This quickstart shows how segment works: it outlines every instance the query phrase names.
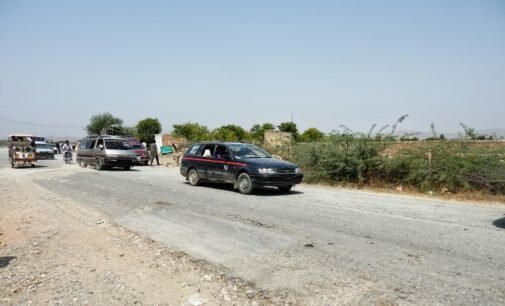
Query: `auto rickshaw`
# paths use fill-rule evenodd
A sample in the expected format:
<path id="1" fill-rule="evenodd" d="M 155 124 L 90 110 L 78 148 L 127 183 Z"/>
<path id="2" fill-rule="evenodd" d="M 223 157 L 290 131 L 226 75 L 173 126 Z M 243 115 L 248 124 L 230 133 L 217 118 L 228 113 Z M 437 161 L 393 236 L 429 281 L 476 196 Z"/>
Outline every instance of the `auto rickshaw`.
<path id="1" fill-rule="evenodd" d="M 19 133 L 17 134 L 13 134 L 8 136 L 9 159 L 11 164 L 11 168 L 22 166 L 29 166 L 34 167 L 37 161 L 37 157 L 35 147 L 35 136 L 31 134 L 23 134 Z"/>

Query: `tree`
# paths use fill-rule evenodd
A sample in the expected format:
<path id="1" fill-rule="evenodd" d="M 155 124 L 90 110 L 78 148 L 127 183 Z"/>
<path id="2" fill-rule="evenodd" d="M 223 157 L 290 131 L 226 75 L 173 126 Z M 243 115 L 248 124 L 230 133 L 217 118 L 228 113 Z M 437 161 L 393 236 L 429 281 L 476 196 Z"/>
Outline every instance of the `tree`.
<path id="1" fill-rule="evenodd" d="M 122 130 L 123 134 L 127 136 L 133 136 L 137 134 L 136 126 L 132 127 L 123 127 Z"/>
<path id="2" fill-rule="evenodd" d="M 160 134 L 162 129 L 161 124 L 157 118 L 145 118 L 137 123 L 136 128 L 136 136 L 140 141 L 148 143 L 151 143 L 155 141 L 155 134 Z"/>
<path id="3" fill-rule="evenodd" d="M 430 127 L 432 133 L 432 137 L 435 139 L 440 137 L 439 136 L 437 132 L 436 133 L 436 129 L 434 123 L 432 123 L 431 122 Z"/>
<path id="4" fill-rule="evenodd" d="M 209 131 L 207 127 L 196 123 L 187 122 L 182 124 L 173 124 L 172 136 L 185 138 L 190 141 L 195 141 L 206 140 L 210 139 Z"/>
<path id="5" fill-rule="evenodd" d="M 240 141 L 249 138 L 249 134 L 241 127 L 236 125 L 229 124 L 231 125 L 228 125 L 222 126 L 213 130 L 212 133 L 213 138 L 216 139 L 224 141 Z"/>
<path id="6" fill-rule="evenodd" d="M 123 120 L 114 116 L 108 112 L 100 114 L 91 117 L 90 122 L 86 127 L 86 129 L 89 135 L 94 134 L 100 134 L 106 129 L 111 127 L 112 126 L 116 126 L 120 128 L 123 123 Z"/>
<path id="7" fill-rule="evenodd" d="M 393 125 L 391 131 L 389 135 L 390 136 L 394 137 L 395 132 L 398 125 L 399 124 L 403 122 L 408 116 L 408 114 L 403 114 L 405 115 L 400 116 Z"/>
<path id="8" fill-rule="evenodd" d="M 298 138 L 298 130 L 295 122 L 282 122 L 278 127 L 281 132 L 287 132 L 292 133 L 294 139 L 297 140 Z"/>
<path id="9" fill-rule="evenodd" d="M 275 128 L 275 126 L 273 124 L 269 123 L 265 123 L 261 124 L 255 124 L 250 130 L 250 134 L 253 139 L 258 140 L 262 142 L 264 141 L 264 135 L 265 131 L 270 130 L 274 130 Z"/>
<path id="10" fill-rule="evenodd" d="M 476 140 L 478 136 L 475 132 L 475 129 L 467 126 L 463 123 L 460 123 L 460 126 L 464 129 L 465 135 L 465 139 Z"/>
<path id="11" fill-rule="evenodd" d="M 302 142 L 314 142 L 322 140 L 324 137 L 324 133 L 323 133 L 316 128 L 310 128 L 306 130 L 300 135 L 299 140 Z"/>

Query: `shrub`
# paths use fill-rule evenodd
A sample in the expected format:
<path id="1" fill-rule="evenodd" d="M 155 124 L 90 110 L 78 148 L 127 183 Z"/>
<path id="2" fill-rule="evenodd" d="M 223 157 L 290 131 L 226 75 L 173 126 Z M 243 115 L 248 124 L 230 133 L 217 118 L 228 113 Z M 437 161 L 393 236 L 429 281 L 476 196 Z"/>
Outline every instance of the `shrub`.
<path id="1" fill-rule="evenodd" d="M 370 184 L 380 182 L 393 185 L 400 184 L 408 185 L 423 191 L 430 190 L 438 191 L 444 189 L 451 192 L 470 191 L 483 191 L 495 194 L 505 194 L 505 148 L 487 148 L 471 146 L 466 142 L 453 143 L 449 142 L 427 143 L 413 147 L 409 146 L 389 156 L 385 156 L 384 151 L 392 142 L 382 141 L 374 141 L 367 137 L 353 137 L 341 138 L 337 141 L 321 143 L 308 143 L 293 145 L 291 159 L 303 168 L 306 182 L 341 181 L 362 184 Z M 285 148 L 284 152 L 291 151 Z"/>
<path id="2" fill-rule="evenodd" d="M 348 138 L 347 141 L 337 142 L 300 144 L 295 147 L 293 159 L 297 163 L 304 169 L 307 181 L 311 182 L 325 180 L 332 180 L 353 182 L 362 184 L 367 183 L 375 176 L 379 173 L 382 167 L 384 158 L 379 154 L 383 149 L 384 143 L 376 142 L 366 138 Z"/>
<path id="3" fill-rule="evenodd" d="M 482 190 L 493 193 L 505 193 L 505 164 L 500 153 L 502 149 L 474 148 L 463 142 L 452 145 L 445 143 L 438 143 L 420 147 L 402 150 L 392 158 L 386 160 L 383 180 L 392 183 L 402 183 L 418 187 L 421 190 L 436 190 L 444 188 L 452 192 Z"/>

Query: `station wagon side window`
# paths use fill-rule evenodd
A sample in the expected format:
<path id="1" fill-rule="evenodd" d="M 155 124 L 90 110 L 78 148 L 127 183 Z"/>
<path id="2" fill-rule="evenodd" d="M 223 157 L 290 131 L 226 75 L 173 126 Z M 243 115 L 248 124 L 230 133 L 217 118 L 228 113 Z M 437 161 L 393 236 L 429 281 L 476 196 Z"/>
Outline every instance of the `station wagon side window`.
<path id="1" fill-rule="evenodd" d="M 189 155 L 196 155 L 201 145 L 199 144 L 192 146 L 188 151 L 187 155 L 188 154 Z"/>
<path id="2" fill-rule="evenodd" d="M 97 141 L 96 148 L 100 148 L 99 147 L 101 144 L 103 147 L 104 143 L 104 140 L 102 139 L 98 139 Z"/>
<path id="3" fill-rule="evenodd" d="M 96 142 L 96 139 L 91 139 L 87 141 L 86 145 L 86 149 L 93 149 Z"/>
<path id="4" fill-rule="evenodd" d="M 86 149 L 87 147 L 87 143 L 88 145 L 89 140 L 82 140 L 80 144 L 79 149 Z"/>
<path id="5" fill-rule="evenodd" d="M 227 147 L 223 145 L 218 145 L 216 148 L 215 153 L 215 157 L 219 159 L 223 159 L 231 157 Z"/>
<path id="6" fill-rule="evenodd" d="M 204 157 L 213 157 L 214 155 L 214 149 L 215 145 L 213 144 L 208 144 L 204 146 L 203 150 L 201 150 L 201 155 Z"/>

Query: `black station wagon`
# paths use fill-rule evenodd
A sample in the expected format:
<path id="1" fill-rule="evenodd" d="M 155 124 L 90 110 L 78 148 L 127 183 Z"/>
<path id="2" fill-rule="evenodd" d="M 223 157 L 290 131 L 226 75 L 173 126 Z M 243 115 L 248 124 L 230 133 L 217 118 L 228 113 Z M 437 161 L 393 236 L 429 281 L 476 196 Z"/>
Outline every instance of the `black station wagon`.
<path id="1" fill-rule="evenodd" d="M 253 192 L 254 188 L 262 186 L 269 186 L 276 187 L 282 192 L 287 192 L 296 184 L 300 183 L 303 179 L 303 175 L 300 169 L 295 164 L 276 159 L 262 149 L 254 145 L 245 143 L 217 142 L 199 142 L 191 145 L 186 152 L 182 159 L 181 163 L 180 172 L 191 185 L 195 186 L 204 181 L 227 183 L 232 183 L 239 192 L 245 194 L 249 194 Z"/>

